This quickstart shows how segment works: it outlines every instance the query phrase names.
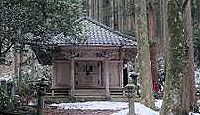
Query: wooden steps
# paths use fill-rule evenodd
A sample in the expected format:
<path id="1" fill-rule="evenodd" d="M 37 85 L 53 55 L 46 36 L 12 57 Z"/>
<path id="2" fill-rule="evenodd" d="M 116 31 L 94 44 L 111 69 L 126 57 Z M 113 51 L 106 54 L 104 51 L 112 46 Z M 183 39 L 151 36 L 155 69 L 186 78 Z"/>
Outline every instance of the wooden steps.
<path id="1" fill-rule="evenodd" d="M 104 96 L 105 94 L 105 90 L 100 90 L 102 89 L 97 90 L 93 89 L 94 90 L 83 89 L 79 89 L 81 90 L 77 90 L 73 91 L 73 95 L 76 96 Z"/>
<path id="2" fill-rule="evenodd" d="M 111 92 L 110 98 L 111 96 L 111 101 L 124 101 L 122 102 L 127 101 L 129 100 L 127 99 L 126 96 L 123 95 L 123 89 L 121 88 L 112 88 L 114 89 L 110 89 L 110 94 Z"/>
<path id="3" fill-rule="evenodd" d="M 55 89 L 51 89 L 51 91 L 47 93 L 47 96 L 54 97 L 54 96 L 57 97 L 61 96 L 62 98 L 62 96 L 67 98 L 67 96 L 71 96 L 77 99 L 77 100 L 84 101 L 102 101 L 107 100 L 106 97 L 106 93 L 105 89 L 78 89 L 74 90 L 72 94 L 71 95 L 71 91 L 67 88 L 53 88 Z M 128 99 L 123 94 L 123 90 L 120 88 L 113 88 L 111 89 L 110 90 L 110 100 L 113 101 L 127 101 Z"/>
<path id="4" fill-rule="evenodd" d="M 123 95 L 123 89 L 119 88 L 112 88 L 114 89 L 110 89 L 111 96 L 112 95 Z"/>

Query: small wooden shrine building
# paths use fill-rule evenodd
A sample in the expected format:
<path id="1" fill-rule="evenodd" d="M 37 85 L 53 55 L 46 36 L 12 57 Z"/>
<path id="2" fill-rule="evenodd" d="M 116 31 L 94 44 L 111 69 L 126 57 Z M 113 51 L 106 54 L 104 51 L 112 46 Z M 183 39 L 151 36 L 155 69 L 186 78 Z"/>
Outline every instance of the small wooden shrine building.
<path id="1" fill-rule="evenodd" d="M 57 43 L 57 50 L 50 56 L 41 51 L 35 50 L 35 53 L 40 63 L 44 65 L 47 64 L 53 64 L 53 73 L 52 94 L 54 95 L 61 90 L 75 97 L 83 97 L 91 98 L 89 97 L 110 99 L 112 95 L 117 94 L 122 95 L 123 83 L 123 64 L 127 61 L 134 59 L 137 53 L 137 45 L 136 41 L 134 37 L 128 36 L 112 30 L 112 29 L 96 21 L 89 18 L 82 18 L 81 21 L 83 28 L 83 33 L 85 37 L 84 42 L 77 45 L 72 44 L 68 43 L 63 44 L 61 43 Z"/>

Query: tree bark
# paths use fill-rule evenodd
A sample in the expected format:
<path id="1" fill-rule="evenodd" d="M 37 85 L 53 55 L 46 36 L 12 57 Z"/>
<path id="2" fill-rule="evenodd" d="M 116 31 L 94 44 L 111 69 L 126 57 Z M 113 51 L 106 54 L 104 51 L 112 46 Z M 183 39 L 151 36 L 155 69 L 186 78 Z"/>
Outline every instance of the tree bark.
<path id="1" fill-rule="evenodd" d="M 147 9 L 148 7 L 148 32 L 150 44 L 150 53 L 151 69 L 152 79 L 153 87 L 153 91 L 156 93 L 158 93 L 159 89 L 158 84 L 158 78 L 157 63 L 157 43 L 156 28 L 157 27 L 156 20 L 156 13 L 152 0 L 147 0 L 148 5 Z"/>
<path id="2" fill-rule="evenodd" d="M 148 32 L 147 17 L 146 0 L 135 0 L 135 5 L 136 11 L 135 15 L 136 27 L 136 34 L 138 39 L 139 53 L 139 72 L 140 76 L 139 76 L 141 80 L 141 102 L 145 105 L 149 107 L 154 108 L 154 101 L 152 87 L 152 77 L 151 72 L 150 55 L 149 43 Z"/>
<path id="3" fill-rule="evenodd" d="M 167 3 L 167 1 L 165 0 L 160 0 L 161 4 L 160 2 L 161 6 L 160 10 L 161 14 L 161 35 L 160 48 L 159 46 L 160 50 L 159 48 L 160 52 L 159 50 L 161 57 L 162 55 L 165 61 L 166 59 L 165 57 L 166 51 L 167 48 L 165 47 L 168 46 L 169 42 L 168 44 L 168 35 L 169 37 L 168 33 L 168 29 L 167 14 L 167 6 L 168 8 Z"/>
<path id="4" fill-rule="evenodd" d="M 195 86 L 194 69 L 194 56 L 193 51 L 194 53 L 193 46 L 192 28 L 191 20 L 192 22 L 191 16 L 191 12 L 190 1 L 186 2 L 188 1 L 185 0 L 185 5 L 183 6 L 184 28 L 185 36 L 184 36 L 187 42 L 186 47 L 188 48 L 187 63 L 186 67 L 185 68 L 185 73 L 182 80 L 183 84 L 183 88 L 182 97 L 183 95 L 182 104 L 182 111 L 184 114 L 188 114 L 191 110 L 192 109 L 196 106 L 195 93 Z"/>
<path id="5" fill-rule="evenodd" d="M 168 1 L 167 6 L 168 4 L 168 13 L 167 13 L 169 36 L 167 40 L 167 44 L 166 48 L 167 52 L 166 59 L 166 75 L 167 73 L 166 79 L 164 96 L 163 103 L 161 111 L 161 115 L 188 115 L 189 112 L 194 103 L 194 76 L 193 72 L 194 68 L 193 57 L 192 51 L 193 53 L 191 30 L 191 23 L 190 2 L 187 2 L 187 0 L 176 0 L 174 1 Z"/>

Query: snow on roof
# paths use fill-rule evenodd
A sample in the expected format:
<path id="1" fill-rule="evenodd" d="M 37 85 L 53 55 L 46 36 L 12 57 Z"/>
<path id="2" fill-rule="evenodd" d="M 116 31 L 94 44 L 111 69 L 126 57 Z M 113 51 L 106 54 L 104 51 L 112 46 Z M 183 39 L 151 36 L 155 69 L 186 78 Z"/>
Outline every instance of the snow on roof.
<path id="1" fill-rule="evenodd" d="M 79 20 L 81 24 L 81 33 L 83 37 L 83 42 L 80 42 L 79 45 L 90 45 L 107 46 L 136 46 L 137 44 L 135 37 L 130 36 L 126 35 L 125 35 L 106 26 L 90 18 L 86 17 L 84 17 Z M 64 37 L 64 35 L 62 34 L 56 35 L 58 36 L 53 37 L 53 40 L 54 44 L 69 44 L 77 42 L 72 40 L 76 40 L 69 37 Z"/>

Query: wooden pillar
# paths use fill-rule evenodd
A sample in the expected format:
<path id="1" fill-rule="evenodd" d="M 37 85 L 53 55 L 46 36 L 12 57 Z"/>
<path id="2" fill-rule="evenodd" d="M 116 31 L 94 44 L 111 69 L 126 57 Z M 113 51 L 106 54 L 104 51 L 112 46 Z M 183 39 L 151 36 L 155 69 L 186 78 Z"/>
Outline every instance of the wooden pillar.
<path id="1" fill-rule="evenodd" d="M 51 94 L 52 92 L 52 96 L 54 96 L 54 90 L 56 86 L 56 66 L 55 68 L 56 64 L 55 65 L 54 60 L 52 66 L 53 64 L 53 74 L 52 87 L 51 86 L 52 90 Z"/>
<path id="2" fill-rule="evenodd" d="M 123 77 L 124 77 L 123 74 L 123 61 L 120 61 L 120 69 L 119 67 L 120 71 L 120 87 L 123 87 L 123 83 L 124 85 L 123 80 L 124 80 Z"/>
<path id="3" fill-rule="evenodd" d="M 71 94 L 73 97 L 74 93 L 73 95 L 75 87 L 74 81 L 75 75 L 74 77 L 75 73 L 74 62 L 73 58 L 71 61 Z"/>
<path id="4" fill-rule="evenodd" d="M 107 58 L 104 63 L 104 67 L 105 77 L 105 84 L 106 96 L 107 100 L 110 100 L 110 83 L 109 70 L 109 66 Z"/>

